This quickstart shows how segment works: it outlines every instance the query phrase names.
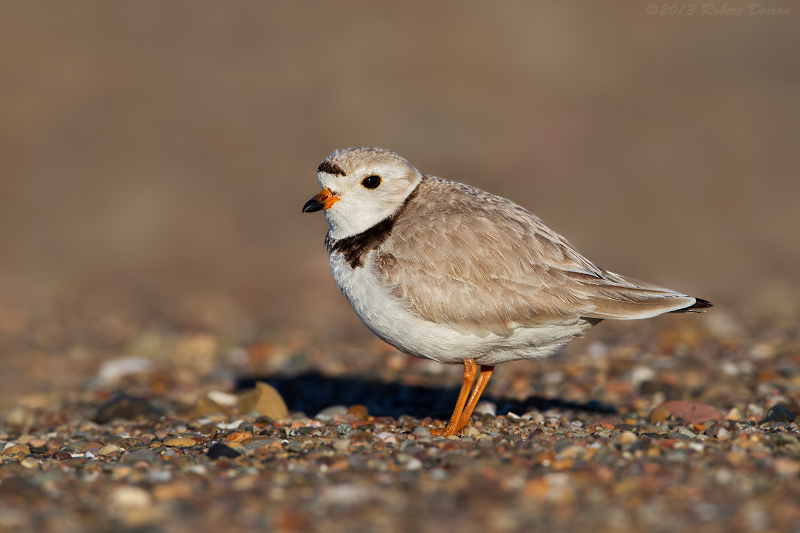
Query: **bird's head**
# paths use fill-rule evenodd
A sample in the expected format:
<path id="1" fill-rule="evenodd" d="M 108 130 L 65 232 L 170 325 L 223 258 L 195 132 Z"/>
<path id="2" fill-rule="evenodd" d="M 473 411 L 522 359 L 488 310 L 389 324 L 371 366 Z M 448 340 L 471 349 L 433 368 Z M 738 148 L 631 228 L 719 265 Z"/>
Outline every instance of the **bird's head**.
<path id="1" fill-rule="evenodd" d="M 405 200 L 421 181 L 423 175 L 402 157 L 389 150 L 378 148 L 348 148 L 335 151 L 321 162 L 317 170 L 317 178 L 323 190 L 304 205 L 303 212 L 324 211 L 331 229 L 331 236 L 337 240 L 361 233 L 398 212 Z"/>

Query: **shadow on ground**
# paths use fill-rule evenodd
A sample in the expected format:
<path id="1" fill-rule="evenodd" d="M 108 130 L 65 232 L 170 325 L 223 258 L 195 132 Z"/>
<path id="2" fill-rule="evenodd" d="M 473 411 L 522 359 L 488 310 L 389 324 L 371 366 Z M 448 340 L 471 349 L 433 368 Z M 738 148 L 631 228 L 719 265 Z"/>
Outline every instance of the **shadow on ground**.
<path id="1" fill-rule="evenodd" d="M 236 390 L 252 389 L 257 381 L 263 381 L 272 385 L 281 393 L 291 413 L 301 411 L 311 417 L 328 406 L 364 404 L 371 415 L 398 417 L 405 414 L 417 418 L 431 417 L 445 419 L 449 418 L 460 390 L 454 387 L 413 386 L 354 378 L 339 378 L 327 377 L 317 373 L 308 373 L 292 377 L 257 376 L 244 376 L 237 379 Z M 584 403 L 578 403 L 534 396 L 522 401 L 484 395 L 483 400 L 494 402 L 498 407 L 497 414 L 504 414 L 510 411 L 519 414 L 535 409 L 542 411 L 555 408 L 604 413 L 617 413 L 616 408 L 594 400 Z"/>

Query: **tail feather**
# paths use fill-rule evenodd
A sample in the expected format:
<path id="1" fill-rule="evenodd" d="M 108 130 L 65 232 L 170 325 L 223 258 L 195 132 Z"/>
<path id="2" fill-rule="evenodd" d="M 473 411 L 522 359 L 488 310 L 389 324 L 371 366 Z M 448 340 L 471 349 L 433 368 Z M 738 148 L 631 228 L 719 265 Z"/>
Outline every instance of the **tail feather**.
<path id="1" fill-rule="evenodd" d="M 702 309 L 713 307 L 713 304 L 706 300 L 700 298 L 696 298 L 694 304 L 688 307 L 679 310 L 671 311 L 672 313 L 699 312 L 703 312 Z"/>
<path id="2" fill-rule="evenodd" d="M 664 313 L 685 312 L 702 312 L 701 310 L 713 306 L 707 300 L 695 298 L 678 292 L 606 271 L 602 271 L 603 276 L 598 278 L 569 273 L 568 275 L 580 283 L 586 290 L 591 309 L 581 315 L 585 317 L 601 319 L 639 319 L 653 317 Z"/>

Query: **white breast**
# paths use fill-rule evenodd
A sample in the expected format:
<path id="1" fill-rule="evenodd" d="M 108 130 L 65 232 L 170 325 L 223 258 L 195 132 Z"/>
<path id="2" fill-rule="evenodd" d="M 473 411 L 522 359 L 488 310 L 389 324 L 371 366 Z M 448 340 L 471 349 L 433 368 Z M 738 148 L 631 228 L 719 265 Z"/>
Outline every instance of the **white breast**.
<path id="1" fill-rule="evenodd" d="M 444 363 L 458 364 L 466 359 L 474 359 L 480 364 L 495 364 L 519 359 L 540 358 L 550 356 L 570 340 L 580 335 L 592 325 L 582 319 L 572 324 L 542 326 L 534 328 L 518 328 L 508 335 L 502 337 L 492 333 L 482 336 L 459 332 L 446 325 L 427 320 L 418 315 L 381 283 L 373 267 L 374 250 L 365 257 L 364 267 L 352 268 L 345 260 L 341 253 L 330 254 L 330 265 L 335 281 L 362 321 L 380 338 L 403 352 L 419 357 L 428 358 Z"/>

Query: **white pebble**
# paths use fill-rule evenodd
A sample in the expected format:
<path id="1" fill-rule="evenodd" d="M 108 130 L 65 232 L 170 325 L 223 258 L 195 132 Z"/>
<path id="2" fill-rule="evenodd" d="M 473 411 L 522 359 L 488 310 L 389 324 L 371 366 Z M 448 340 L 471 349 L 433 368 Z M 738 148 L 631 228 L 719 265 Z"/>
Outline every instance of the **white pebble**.
<path id="1" fill-rule="evenodd" d="M 419 459 L 415 458 L 411 458 L 405 465 L 405 469 L 415 471 L 413 470 L 418 470 L 422 468 L 422 463 Z"/>
<path id="2" fill-rule="evenodd" d="M 496 416 L 497 407 L 494 403 L 486 401 L 481 401 L 475 406 L 474 412 L 480 414 L 480 415 L 489 414 L 493 416 Z"/>

